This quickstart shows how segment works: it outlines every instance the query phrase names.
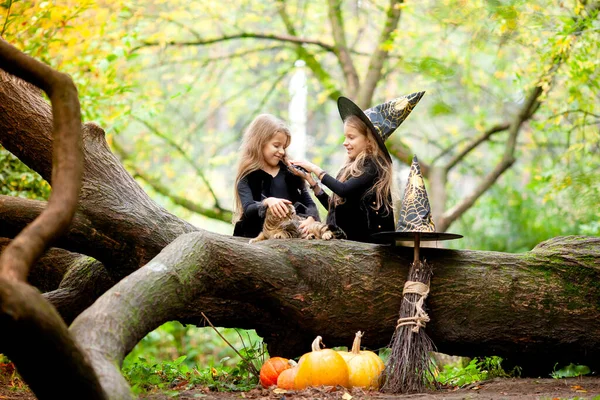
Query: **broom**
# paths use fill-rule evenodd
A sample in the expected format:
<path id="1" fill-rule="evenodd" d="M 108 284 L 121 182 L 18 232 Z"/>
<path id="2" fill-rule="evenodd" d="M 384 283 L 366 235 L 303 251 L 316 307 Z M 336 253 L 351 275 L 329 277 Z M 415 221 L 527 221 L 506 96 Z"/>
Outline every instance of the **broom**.
<path id="1" fill-rule="evenodd" d="M 391 352 L 386 364 L 386 380 L 382 391 L 398 393 L 423 392 L 427 381 L 433 381 L 433 372 L 435 367 L 429 353 L 434 350 L 434 345 L 424 329 L 426 324 L 430 319 L 424 309 L 424 302 L 429 292 L 429 284 L 433 271 L 431 265 L 419 259 L 420 233 L 415 233 L 414 259 L 409 270 L 408 279 L 405 283 L 403 293 L 403 298 L 395 331 L 390 344 Z"/>

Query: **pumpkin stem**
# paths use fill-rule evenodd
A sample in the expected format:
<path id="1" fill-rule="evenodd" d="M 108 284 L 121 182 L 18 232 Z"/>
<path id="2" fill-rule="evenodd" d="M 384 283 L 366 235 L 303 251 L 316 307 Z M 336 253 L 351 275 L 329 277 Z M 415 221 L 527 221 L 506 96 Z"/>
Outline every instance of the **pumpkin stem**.
<path id="1" fill-rule="evenodd" d="M 313 352 L 318 351 L 322 350 L 321 349 L 320 345 L 322 344 L 322 338 L 321 336 L 317 336 L 315 340 L 312 343 L 311 347 Z"/>
<path id="2" fill-rule="evenodd" d="M 355 354 L 360 354 L 360 350 L 361 338 L 363 335 L 364 334 L 360 331 L 359 331 L 355 334 L 355 338 L 353 342 L 352 349 L 352 353 Z"/>
<path id="3" fill-rule="evenodd" d="M 292 368 L 298 366 L 298 363 L 292 359 L 289 359 L 288 362 L 288 366 L 289 364 Z"/>

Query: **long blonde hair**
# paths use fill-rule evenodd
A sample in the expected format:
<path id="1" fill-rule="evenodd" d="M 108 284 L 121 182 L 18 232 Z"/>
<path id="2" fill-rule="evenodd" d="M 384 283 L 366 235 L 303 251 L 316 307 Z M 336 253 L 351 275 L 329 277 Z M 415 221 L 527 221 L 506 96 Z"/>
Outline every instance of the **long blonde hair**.
<path id="1" fill-rule="evenodd" d="M 270 141 L 277 133 L 281 133 L 285 134 L 287 141 L 283 148 L 288 148 L 291 141 L 291 135 L 290 131 L 283 121 L 270 114 L 260 114 L 254 119 L 245 132 L 242 139 L 242 143 L 240 147 L 240 160 L 238 166 L 234 189 L 234 208 L 233 223 L 240 219 L 243 213 L 243 208 L 237 188 L 240 181 L 246 176 L 252 172 L 262 168 L 264 166 L 263 149 L 264 145 Z"/>
<path id="2" fill-rule="evenodd" d="M 378 209 L 384 207 L 386 213 L 393 211 L 393 203 L 391 200 L 392 191 L 393 171 L 391 163 L 385 156 L 375 140 L 374 134 L 360 118 L 353 114 L 345 119 L 344 124 L 354 128 L 367 138 L 367 146 L 353 161 L 348 157 L 338 173 L 337 178 L 340 182 L 344 182 L 351 177 L 357 177 L 362 175 L 367 161 L 372 159 L 378 171 L 378 176 L 373 185 L 363 196 L 375 193 L 375 205 L 371 205 L 373 209 Z M 345 199 L 333 193 L 329 204 L 334 207 L 344 203 Z"/>

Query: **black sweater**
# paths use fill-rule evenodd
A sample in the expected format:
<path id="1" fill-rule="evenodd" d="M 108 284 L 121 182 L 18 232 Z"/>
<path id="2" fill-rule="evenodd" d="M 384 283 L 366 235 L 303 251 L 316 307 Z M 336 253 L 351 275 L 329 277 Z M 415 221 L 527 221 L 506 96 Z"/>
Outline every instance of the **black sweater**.
<path id="1" fill-rule="evenodd" d="M 317 197 L 324 207 L 328 210 L 327 223 L 336 225 L 342 229 L 350 240 L 365 242 L 376 242 L 370 237 L 373 233 L 385 231 L 394 231 L 395 224 L 392 210 L 384 207 L 377 209 L 372 208 L 376 205 L 376 198 L 374 193 L 367 193 L 379 176 L 380 172 L 372 159 L 367 159 L 365 164 L 363 173 L 357 177 L 350 177 L 344 182 L 339 181 L 328 174 L 323 175 L 322 183 L 346 201 L 333 208 L 329 208 L 329 197 L 323 190 Z M 392 200 L 390 195 L 387 202 L 391 205 Z"/>
<path id="2" fill-rule="evenodd" d="M 234 230 L 234 236 L 240 236 L 252 238 L 256 237 L 261 232 L 265 217 L 266 207 L 262 202 L 265 198 L 272 197 L 271 190 L 271 184 L 274 178 L 268 173 L 262 170 L 257 170 L 250 173 L 239 181 L 237 188 L 241 201 L 243 210 L 243 214 L 241 218 L 236 224 Z M 291 201 L 295 208 L 298 215 L 303 216 L 312 216 L 315 220 L 320 221 L 319 215 L 316 205 L 309 194 L 303 179 L 295 175 L 288 171 L 286 165 L 280 163 L 281 172 L 285 174 L 285 182 L 287 186 L 289 195 L 286 199 Z"/>

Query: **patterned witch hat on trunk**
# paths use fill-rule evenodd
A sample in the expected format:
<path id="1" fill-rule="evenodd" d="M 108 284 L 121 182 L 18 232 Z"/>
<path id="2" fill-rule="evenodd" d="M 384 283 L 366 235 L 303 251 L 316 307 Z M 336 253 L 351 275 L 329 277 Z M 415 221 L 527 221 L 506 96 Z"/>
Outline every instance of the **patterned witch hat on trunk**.
<path id="1" fill-rule="evenodd" d="M 356 104 L 346 97 L 338 97 L 338 107 L 341 118 L 344 122 L 348 116 L 353 115 L 358 117 L 371 129 L 378 144 L 387 159 L 391 162 L 391 157 L 385 145 L 385 140 L 401 125 L 424 95 L 425 91 L 422 91 L 399 97 L 368 109 L 363 112 Z"/>
<path id="2" fill-rule="evenodd" d="M 397 226 L 396 231 L 392 232 L 382 232 L 373 234 L 373 237 L 382 242 L 387 242 L 399 240 L 409 241 L 415 239 L 415 233 L 420 233 L 420 241 L 427 241 L 448 240 L 462 238 L 462 235 L 440 232 L 435 232 L 435 225 L 432 218 L 431 210 L 423 178 L 421 172 L 420 165 L 415 154 L 412 162 L 402 204 Z"/>

